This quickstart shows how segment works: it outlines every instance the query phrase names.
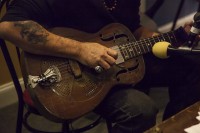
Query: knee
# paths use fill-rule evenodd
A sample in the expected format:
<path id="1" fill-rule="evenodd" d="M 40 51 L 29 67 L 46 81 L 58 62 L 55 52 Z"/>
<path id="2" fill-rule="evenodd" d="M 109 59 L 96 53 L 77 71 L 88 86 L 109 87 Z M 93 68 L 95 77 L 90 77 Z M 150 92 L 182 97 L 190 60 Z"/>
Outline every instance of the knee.
<path id="1" fill-rule="evenodd" d="M 129 120 L 134 124 L 132 125 L 137 125 L 132 127 L 135 131 L 139 132 L 143 132 L 143 131 L 147 130 L 152 127 L 156 124 L 156 118 L 158 111 L 158 109 L 153 101 L 149 98 L 149 100 L 145 102 L 146 103 L 141 103 L 140 110 L 140 115 L 137 115 L 139 116 L 131 119 L 133 120 Z M 142 101 L 144 102 L 146 100 Z"/>
<path id="2" fill-rule="evenodd" d="M 141 132 L 148 129 L 149 128 L 155 124 L 156 120 L 156 116 L 158 112 L 158 110 L 154 103 L 152 99 L 145 94 L 139 91 L 132 89 L 126 89 L 128 90 L 119 91 L 115 93 L 114 94 L 106 103 L 110 103 L 108 107 L 111 109 L 106 109 L 107 114 L 104 111 L 104 116 L 109 120 L 114 123 L 116 123 L 116 128 L 118 128 L 123 131 L 128 133 L 130 131 Z"/>
<path id="3" fill-rule="evenodd" d="M 135 125 L 137 122 L 138 126 L 138 131 L 141 131 L 146 130 L 155 125 L 156 123 L 156 117 L 159 110 L 158 109 L 154 101 L 149 97 L 145 95 L 141 96 L 140 97 L 140 102 L 138 102 L 139 115 L 136 117 L 130 118 L 133 120 L 131 120 Z"/>
<path id="4" fill-rule="evenodd" d="M 142 119 L 146 120 L 150 119 L 154 119 L 156 116 L 159 110 L 158 109 L 154 101 L 148 96 L 141 93 L 138 93 L 138 95 L 140 95 L 137 100 L 136 98 L 135 100 L 139 101 L 135 103 L 138 104 L 135 106 L 138 106 L 138 110 L 140 113 L 141 120 Z M 135 108 L 132 108 L 133 111 Z"/>
<path id="5" fill-rule="evenodd" d="M 145 124 L 149 123 L 149 126 L 153 126 L 151 125 L 155 124 L 156 118 L 156 116 L 158 112 L 158 108 L 156 106 L 154 101 L 149 97 L 143 93 L 136 91 L 133 93 L 135 94 L 134 96 L 133 94 L 131 99 L 131 93 L 130 91 L 128 95 L 126 96 L 129 97 L 129 102 L 126 103 L 126 106 L 128 103 L 128 107 L 125 107 L 125 106 L 122 108 L 124 112 L 124 116 L 126 116 L 124 120 L 129 122 L 131 121 L 135 123 L 137 123 L 137 122 L 141 124 L 145 123 Z M 134 97 L 133 99 L 133 95 Z"/>
<path id="6" fill-rule="evenodd" d="M 131 90 L 133 91 L 129 91 L 127 95 L 125 96 L 127 96 L 129 100 L 127 100 L 129 105 L 129 110 L 124 111 L 126 112 L 126 111 L 131 113 L 132 115 L 133 116 L 129 115 L 129 118 L 133 117 L 132 118 L 132 120 L 135 116 L 137 119 L 137 117 L 142 120 L 148 120 L 155 119 L 158 112 L 158 108 L 156 107 L 155 103 L 150 97 L 145 94 L 141 92 L 136 90 Z"/>
<path id="7" fill-rule="evenodd" d="M 116 125 L 115 128 L 119 128 L 117 129 L 128 133 L 132 131 L 139 133 L 141 133 L 146 130 L 150 128 L 156 124 L 156 116 L 158 112 L 158 110 L 154 103 L 154 102 L 149 99 L 148 101 L 143 100 L 143 102 L 138 102 L 141 104 L 137 105 L 128 106 L 130 107 L 128 111 L 127 109 L 126 111 L 123 109 L 124 114 L 122 116 L 121 114 L 120 120 L 116 121 Z M 137 108 L 134 107 L 137 106 Z"/>
<path id="8" fill-rule="evenodd" d="M 158 112 L 158 109 L 154 103 L 155 102 L 150 101 L 147 103 L 142 107 L 141 108 L 141 121 L 145 122 L 147 124 L 149 121 L 149 126 L 153 126 L 155 124 L 156 120 L 156 116 Z"/>

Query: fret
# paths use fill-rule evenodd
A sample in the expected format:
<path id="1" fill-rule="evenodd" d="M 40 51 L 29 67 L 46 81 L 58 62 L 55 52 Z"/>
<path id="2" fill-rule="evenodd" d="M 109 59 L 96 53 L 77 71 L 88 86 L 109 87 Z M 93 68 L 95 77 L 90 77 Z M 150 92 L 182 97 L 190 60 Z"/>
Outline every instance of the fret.
<path id="1" fill-rule="evenodd" d="M 124 54 L 122 54 L 125 60 L 126 60 L 130 59 L 130 56 L 127 48 L 127 44 L 123 44 L 122 47 L 122 53 Z"/>
<path id="2" fill-rule="evenodd" d="M 125 44 L 119 46 L 119 47 L 122 55 L 125 60 L 126 58 L 126 54 L 124 49 L 125 49 L 124 45 Z"/>
<path id="3" fill-rule="evenodd" d="M 131 58 L 131 55 L 128 48 L 128 44 L 124 44 L 126 56 L 125 57 L 126 61 L 127 60 Z"/>
<path id="4" fill-rule="evenodd" d="M 141 45 L 143 50 L 142 53 L 145 53 L 146 50 L 144 46 L 145 43 L 144 43 L 142 39 L 140 42 L 140 46 Z M 142 42 L 143 42 L 143 43 L 142 44 Z"/>
<path id="5" fill-rule="evenodd" d="M 147 42 L 146 45 L 148 49 L 148 51 L 151 51 L 152 49 L 152 44 Z M 145 40 L 146 42 L 146 39 Z"/>
<path id="6" fill-rule="evenodd" d="M 164 41 L 169 42 L 170 42 L 170 39 L 168 33 L 165 33 L 160 36 L 162 36 Z"/>
<path id="7" fill-rule="evenodd" d="M 127 48 L 127 51 L 129 55 L 129 59 L 130 58 L 134 57 L 130 49 L 130 43 L 128 43 L 126 44 Z"/>
<path id="8" fill-rule="evenodd" d="M 145 53 L 147 51 L 149 51 L 149 48 L 145 41 L 145 39 L 141 41 L 144 51 L 142 52 Z"/>
<path id="9" fill-rule="evenodd" d="M 155 41 L 157 42 L 155 43 L 160 42 L 160 36 L 154 36 L 155 40 L 157 39 L 159 41 Z"/>
<path id="10" fill-rule="evenodd" d="M 166 33 L 169 39 L 169 42 L 172 43 L 176 42 L 175 36 L 173 34 L 169 34 L 173 32 L 171 32 L 167 33 Z"/>
<path id="11" fill-rule="evenodd" d="M 136 47 L 137 43 L 136 45 L 136 42 L 132 43 L 134 44 L 134 48 L 136 56 L 138 56 L 138 51 Z"/>
<path id="12" fill-rule="evenodd" d="M 153 40 L 153 44 L 157 43 L 159 41 L 157 41 L 155 36 L 151 38 Z"/>
<path id="13" fill-rule="evenodd" d="M 171 41 L 171 39 L 169 38 L 171 38 L 169 34 L 167 34 L 167 36 L 169 40 L 170 43 Z"/>
<path id="14" fill-rule="evenodd" d="M 147 47 L 146 51 L 144 53 L 150 52 L 152 49 L 152 45 L 153 47 L 151 40 L 150 42 L 150 38 L 146 38 L 148 39 L 144 39 L 145 46 Z"/>
<path id="15" fill-rule="evenodd" d="M 152 51 L 152 48 L 155 43 L 163 41 L 166 41 L 172 44 L 178 42 L 178 40 L 176 38 L 178 33 L 180 34 L 180 32 L 182 32 L 182 36 L 185 36 L 184 38 L 182 37 L 181 38 L 183 41 L 186 37 L 187 39 L 187 33 L 183 33 L 184 29 L 182 28 L 183 29 L 179 29 L 179 31 L 175 33 L 173 31 L 166 33 L 161 34 L 157 36 L 147 38 L 137 41 L 131 42 L 127 42 L 129 43 L 119 45 L 119 50 L 121 51 L 120 53 L 124 60 L 128 60 L 129 59 Z"/>
<path id="16" fill-rule="evenodd" d="M 148 43 L 152 45 L 150 46 L 153 46 L 153 44 L 150 39 L 151 38 L 147 38 L 147 40 L 150 42 Z"/>
<path id="17" fill-rule="evenodd" d="M 127 46 L 127 50 L 129 54 L 130 58 L 135 57 L 135 55 L 134 51 L 132 47 L 133 47 L 131 42 L 130 42 L 126 44 Z"/>
<path id="18" fill-rule="evenodd" d="M 164 34 L 161 34 L 161 37 L 164 39 L 161 41 L 166 41 L 165 36 L 164 38 Z"/>
<path id="19" fill-rule="evenodd" d="M 150 43 L 146 43 L 146 39 L 144 39 L 144 42 L 148 52 L 149 51 L 150 51 L 148 44 Z"/>
<path id="20" fill-rule="evenodd" d="M 154 40 L 153 44 L 157 43 L 157 40 L 156 42 L 155 37 L 152 37 L 153 42 Z"/>
<path id="21" fill-rule="evenodd" d="M 175 41 L 173 42 L 178 42 L 175 36 L 174 32 L 172 32 L 172 35 L 175 37 L 173 37 Z"/>
<path id="22" fill-rule="evenodd" d="M 128 50 L 131 55 L 131 58 L 134 57 L 135 53 L 133 51 L 132 45 L 130 44 L 133 44 L 129 42 L 127 45 L 128 45 Z"/>
<path id="23" fill-rule="evenodd" d="M 135 43 L 134 42 L 130 43 L 132 44 L 132 48 L 134 53 L 134 56 L 137 56 L 137 51 L 135 47 Z"/>
<path id="24" fill-rule="evenodd" d="M 141 51 L 142 53 L 140 46 L 137 41 L 135 43 L 137 44 L 135 46 L 137 55 L 141 55 L 142 54 Z"/>
<path id="25" fill-rule="evenodd" d="M 127 52 L 127 49 L 125 44 L 123 44 L 123 49 L 124 57 L 125 61 L 128 57 L 129 59 L 129 56 Z"/>

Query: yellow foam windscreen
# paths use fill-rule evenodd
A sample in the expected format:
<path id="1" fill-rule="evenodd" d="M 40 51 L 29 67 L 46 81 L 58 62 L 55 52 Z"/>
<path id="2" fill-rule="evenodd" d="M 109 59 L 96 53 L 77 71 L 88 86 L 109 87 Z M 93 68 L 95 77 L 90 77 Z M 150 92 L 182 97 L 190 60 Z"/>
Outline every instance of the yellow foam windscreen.
<path id="1" fill-rule="evenodd" d="M 164 42 L 158 42 L 155 44 L 154 45 L 152 48 L 152 51 L 155 56 L 159 58 L 166 59 L 164 58 L 168 58 L 167 51 L 167 49 L 170 44 L 171 43 L 167 42 L 163 41 Z"/>

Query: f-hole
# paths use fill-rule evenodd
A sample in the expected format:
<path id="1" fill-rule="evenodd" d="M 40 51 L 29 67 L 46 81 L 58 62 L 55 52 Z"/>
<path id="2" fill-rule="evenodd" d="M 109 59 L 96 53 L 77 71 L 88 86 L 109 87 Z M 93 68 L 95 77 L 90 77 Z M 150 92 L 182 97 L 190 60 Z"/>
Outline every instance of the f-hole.
<path id="1" fill-rule="evenodd" d="M 117 33 L 112 33 L 108 35 L 105 35 L 101 33 L 102 34 L 99 34 L 101 40 L 104 41 L 114 41 L 114 43 L 117 39 L 124 38 L 125 38 L 127 42 L 129 41 L 129 37 L 125 34 L 123 33 L 119 33 L 115 34 Z"/>

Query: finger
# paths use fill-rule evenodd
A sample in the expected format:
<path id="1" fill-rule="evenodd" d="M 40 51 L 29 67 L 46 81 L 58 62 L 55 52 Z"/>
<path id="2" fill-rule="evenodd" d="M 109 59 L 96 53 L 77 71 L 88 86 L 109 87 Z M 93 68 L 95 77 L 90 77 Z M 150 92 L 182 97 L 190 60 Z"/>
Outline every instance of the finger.
<path id="1" fill-rule="evenodd" d="M 109 62 L 108 64 L 106 61 L 102 60 L 99 62 L 99 65 L 105 69 L 106 70 L 110 68 Z"/>
<path id="2" fill-rule="evenodd" d="M 109 48 L 107 52 L 107 54 L 111 56 L 115 59 L 117 59 L 118 55 L 117 51 L 114 50 Z"/>
<path id="3" fill-rule="evenodd" d="M 108 55 L 104 57 L 104 60 L 111 65 L 113 65 L 116 61 L 116 59 L 109 55 Z"/>

